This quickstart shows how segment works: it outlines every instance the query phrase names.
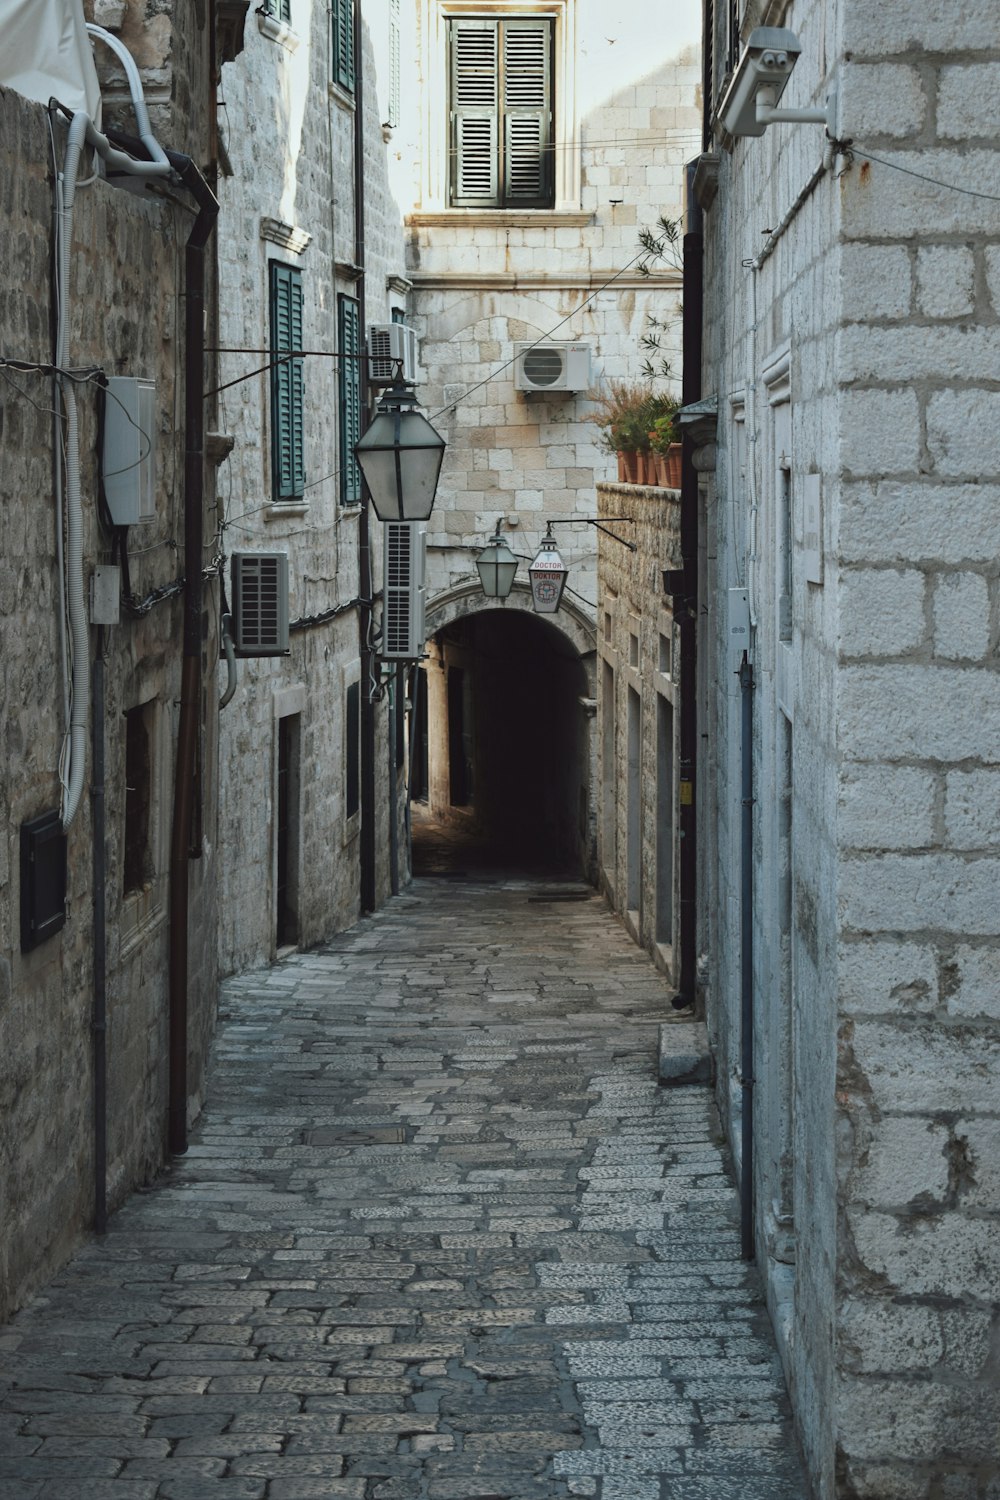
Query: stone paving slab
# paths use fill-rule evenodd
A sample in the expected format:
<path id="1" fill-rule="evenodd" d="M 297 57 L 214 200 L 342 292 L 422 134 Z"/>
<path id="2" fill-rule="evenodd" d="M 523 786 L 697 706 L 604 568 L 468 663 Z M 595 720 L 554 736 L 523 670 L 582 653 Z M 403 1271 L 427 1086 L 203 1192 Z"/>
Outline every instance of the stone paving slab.
<path id="1" fill-rule="evenodd" d="M 0 1494 L 7 1500 L 562 1500 L 807 1500 L 774 1345 L 754 1272 L 739 1261 L 738 1212 L 708 1086 L 658 1086 L 659 1033 L 671 994 L 597 898 L 556 903 L 545 880 L 424 880 L 329 945 L 225 984 L 206 1109 L 186 1157 L 117 1212 L 103 1241 L 92 1243 L 0 1333 Z"/>

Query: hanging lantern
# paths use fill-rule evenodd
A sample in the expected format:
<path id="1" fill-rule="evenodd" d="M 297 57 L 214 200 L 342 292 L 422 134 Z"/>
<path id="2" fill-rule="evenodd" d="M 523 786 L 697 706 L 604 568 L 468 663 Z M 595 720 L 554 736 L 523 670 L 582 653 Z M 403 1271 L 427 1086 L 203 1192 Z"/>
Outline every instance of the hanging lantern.
<path id="1" fill-rule="evenodd" d="M 511 551 L 498 529 L 485 548 L 478 555 L 476 561 L 484 594 L 490 598 L 506 599 L 511 591 L 519 562 Z"/>
<path id="2" fill-rule="evenodd" d="M 558 611 L 568 575 L 568 571 L 556 547 L 550 524 L 541 546 L 529 569 L 534 610 L 538 613 L 553 613 Z"/>
<path id="3" fill-rule="evenodd" d="M 380 521 L 414 521 L 426 519 L 432 510 L 446 442 L 416 407 L 416 396 L 402 381 L 397 381 L 380 400 L 375 417 L 355 447 L 354 452 L 368 487 L 374 508 Z"/>

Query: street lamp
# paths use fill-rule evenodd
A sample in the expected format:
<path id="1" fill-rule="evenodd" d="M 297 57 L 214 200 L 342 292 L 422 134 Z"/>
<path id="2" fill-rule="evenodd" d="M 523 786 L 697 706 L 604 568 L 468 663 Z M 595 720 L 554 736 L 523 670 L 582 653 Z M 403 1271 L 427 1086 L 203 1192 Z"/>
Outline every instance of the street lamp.
<path id="1" fill-rule="evenodd" d="M 490 598 L 506 599 L 510 595 L 518 565 L 517 557 L 512 553 L 498 529 L 476 560 L 484 594 Z"/>
<path id="2" fill-rule="evenodd" d="M 568 571 L 556 547 L 550 522 L 540 548 L 529 568 L 533 605 L 536 613 L 553 613 L 558 610 L 568 575 Z"/>
<path id="3" fill-rule="evenodd" d="M 369 490 L 379 521 L 416 521 L 426 519 L 432 510 L 446 442 L 416 407 L 416 395 L 402 380 L 398 380 L 381 398 L 374 419 L 353 449 Z"/>

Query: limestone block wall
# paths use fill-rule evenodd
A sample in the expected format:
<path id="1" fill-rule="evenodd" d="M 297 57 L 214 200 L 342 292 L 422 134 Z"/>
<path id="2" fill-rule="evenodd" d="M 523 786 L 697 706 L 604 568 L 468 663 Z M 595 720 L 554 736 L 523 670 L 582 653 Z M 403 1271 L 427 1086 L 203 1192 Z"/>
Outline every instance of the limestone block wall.
<path id="1" fill-rule="evenodd" d="M 68 900 L 65 926 L 27 954 L 20 951 L 20 828 L 23 821 L 60 806 L 58 766 L 64 725 L 58 622 L 59 608 L 51 379 L 36 372 L 7 373 L 0 385 L 0 425 L 6 561 L 0 572 L 0 677 L 6 743 L 0 789 L 0 1183 L 0 1316 L 4 1316 L 59 1267 L 92 1225 L 94 1202 L 93 1091 L 93 755 L 88 721 L 85 782 L 80 810 L 68 833 Z M 110 1210 L 160 1169 L 165 1155 L 167 1095 L 167 886 L 181 646 L 181 601 L 175 597 L 104 631 L 107 967 L 108 1147 L 107 1190 Z M 94 181 L 77 192 L 71 255 L 70 363 L 73 368 L 143 376 L 155 380 L 155 519 L 130 531 L 132 591 L 141 598 L 177 579 L 183 531 L 184 424 L 182 375 L 184 246 L 192 220 L 188 207 Z M 5 358 L 45 364 L 50 360 L 50 144 L 45 109 L 0 88 L 0 301 Z M 200 749 L 201 857 L 190 862 L 189 1107 L 196 1113 L 215 1008 L 215 718 L 209 714 Z M 85 380 L 79 386 L 85 588 L 96 564 L 112 562 L 111 539 L 97 519 L 97 386 Z M 126 891 L 126 713 L 142 714 L 149 748 L 142 882 Z M 218 653 L 212 612 L 205 619 L 206 661 Z M 196 120 L 189 136 L 164 136 L 168 144 L 199 149 Z M 90 630 L 88 657 L 97 652 L 97 633 Z M 209 471 L 205 505 L 214 504 Z M 61 152 L 66 132 L 55 126 Z"/>
<path id="2" fill-rule="evenodd" d="M 543 337 L 587 342 L 592 352 L 592 386 L 637 376 L 650 312 L 671 325 L 664 344 L 679 377 L 679 273 L 670 265 L 654 265 L 649 279 L 638 274 L 639 228 L 681 214 L 684 163 L 697 150 L 698 18 L 694 5 L 678 7 L 651 41 L 647 8 L 628 0 L 611 17 L 601 4 L 511 7 L 516 13 L 554 13 L 556 32 L 555 204 L 551 210 L 451 209 L 447 200 L 447 113 L 444 89 L 444 21 L 459 8 L 445 0 L 420 0 L 404 50 L 414 49 L 419 70 L 404 86 L 403 122 L 391 145 L 398 199 L 408 196 L 408 274 L 414 283 L 409 306 L 421 339 L 422 397 L 449 443 L 431 530 L 431 597 L 475 584 L 473 557 L 500 523 L 515 551 L 533 557 L 548 520 L 595 514 L 595 484 L 614 475 L 614 460 L 599 448 L 586 391 L 550 396 L 516 391 L 512 363 L 515 342 Z M 596 597 L 596 548 L 590 527 L 560 530 L 560 548 L 572 571 L 571 586 L 592 612 Z"/>
<path id="3" fill-rule="evenodd" d="M 993 761 L 996 524 L 989 517 L 996 458 L 985 435 L 995 397 L 987 349 L 997 314 L 991 275 L 1000 220 L 995 203 L 957 192 L 995 173 L 996 133 L 967 103 L 997 63 L 986 5 L 966 5 L 944 25 L 908 4 L 875 14 L 859 3 L 792 3 L 780 13 L 804 44 L 787 102 L 817 104 L 836 81 L 842 134 L 853 137 L 858 157 L 822 171 L 822 133 L 810 126 L 776 126 L 721 153 L 718 197 L 706 212 L 706 389 L 719 397 L 717 467 L 705 487 L 706 751 L 699 784 L 708 861 L 702 941 L 723 1100 L 738 1143 L 739 955 L 739 698 L 727 643 L 729 589 L 747 589 L 754 630 L 755 1123 L 758 1248 L 817 1494 L 877 1497 L 971 1495 L 994 1477 L 997 1378 L 987 1350 L 995 1320 L 997 1199 L 988 1162 L 999 1102 L 988 1072 L 997 1042 L 993 990 L 998 927 L 987 894 L 996 876 L 988 797 Z M 937 179 L 937 187 L 893 169 L 900 166 Z"/>
<path id="4" fill-rule="evenodd" d="M 679 493 L 643 486 L 601 483 L 597 492 L 599 517 L 613 517 L 606 529 L 634 545 L 634 552 L 600 532 L 597 637 L 597 738 L 600 758 L 599 801 L 596 820 L 600 884 L 630 933 L 674 983 L 679 980 L 678 869 L 680 849 L 676 830 L 680 731 L 679 634 L 668 597 L 662 591 L 662 571 L 681 567 Z"/>
<path id="5" fill-rule="evenodd" d="M 838 1360 L 841 1389 L 838 1422 L 843 1480 L 862 1495 L 924 1493 L 925 1478 L 959 1495 L 1000 1474 L 995 1438 L 1000 1396 L 991 1343 L 998 1329 L 1000 1189 L 992 1166 L 1000 1125 L 996 1062 L 1000 1046 L 1000 924 L 992 894 L 999 870 L 995 807 L 998 695 L 996 618 L 999 458 L 990 439 L 997 408 L 995 343 L 1000 301 L 994 269 L 1000 256 L 1000 203 L 973 195 L 996 176 L 1000 137 L 986 103 L 1000 63 L 992 6 L 964 4 L 946 26 L 906 3 L 891 29 L 854 1 L 843 8 L 843 35 L 851 53 L 843 102 L 852 133 L 886 163 L 858 161 L 841 184 L 842 300 L 837 376 L 841 384 L 838 651 L 840 957 L 837 1174 L 841 1199 Z M 912 178 L 892 166 L 922 171 L 939 185 Z"/>
<path id="6" fill-rule="evenodd" d="M 277 781 L 281 721 L 291 716 L 297 805 L 292 814 L 296 919 L 291 940 L 306 946 L 349 924 L 358 914 L 360 814 L 347 806 L 347 696 L 354 684 L 362 692 L 358 617 L 360 509 L 341 505 L 338 360 L 316 354 L 304 361 L 304 434 L 306 485 L 300 501 L 272 502 L 270 384 L 266 372 L 235 385 L 220 398 L 220 427 L 236 440 L 221 477 L 219 521 L 223 550 L 287 551 L 292 621 L 340 610 L 336 618 L 292 634 L 289 657 L 242 661 L 238 691 L 222 718 L 222 897 L 220 909 L 220 958 L 227 973 L 265 963 L 286 937 L 278 931 Z M 338 352 L 338 294 L 358 297 L 353 165 L 356 98 L 332 83 L 328 7 L 296 0 L 291 29 L 250 13 L 242 53 L 223 68 L 227 152 L 233 173 L 220 179 L 220 345 L 231 349 L 266 350 L 269 339 L 268 265 L 273 259 L 302 272 L 304 345 L 310 351 Z M 365 292 L 368 322 L 385 322 L 404 301 L 402 217 L 389 196 L 383 132 L 388 7 L 377 3 L 364 7 Z M 377 706 L 376 793 L 377 900 L 389 893 L 388 699 Z M 229 381 L 267 362 L 257 354 L 221 355 L 222 378 Z M 382 527 L 371 514 L 371 553 L 376 589 L 381 575 Z M 399 818 L 405 787 L 397 774 Z"/>

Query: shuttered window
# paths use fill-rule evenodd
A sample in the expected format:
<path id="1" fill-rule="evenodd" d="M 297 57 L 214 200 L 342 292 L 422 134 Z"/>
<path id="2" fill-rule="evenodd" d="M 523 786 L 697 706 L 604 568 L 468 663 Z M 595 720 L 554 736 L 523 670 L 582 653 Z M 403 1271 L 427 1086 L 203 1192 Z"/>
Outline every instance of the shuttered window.
<path id="1" fill-rule="evenodd" d="M 360 470 L 354 455 L 354 447 L 361 435 L 362 392 L 363 386 L 359 310 L 356 299 L 341 294 L 338 298 L 338 350 L 342 357 L 338 360 L 339 372 L 340 449 L 340 500 L 342 505 L 358 505 L 362 498 Z"/>
<path id="2" fill-rule="evenodd" d="M 355 87 L 354 62 L 354 17 L 353 10 L 354 0 L 332 0 L 331 13 L 332 35 L 332 77 L 334 82 L 352 94 Z"/>
<path id="3" fill-rule="evenodd" d="M 277 502 L 298 499 L 303 495 L 305 483 L 304 448 L 304 376 L 302 359 L 281 361 L 271 369 L 271 405 L 272 495 Z M 301 273 L 298 269 L 278 262 L 270 262 L 270 281 L 271 350 L 274 356 L 291 350 L 301 350 L 303 341 L 303 297 Z"/>
<path id="4" fill-rule="evenodd" d="M 521 17 L 494 19 L 468 17 L 451 20 L 449 41 L 451 144 L 451 202 L 454 206 L 551 207 L 553 202 L 552 81 L 552 21 Z"/>
<path id="5" fill-rule="evenodd" d="M 263 9 L 266 13 L 285 23 L 291 23 L 291 0 L 264 0 Z"/>

